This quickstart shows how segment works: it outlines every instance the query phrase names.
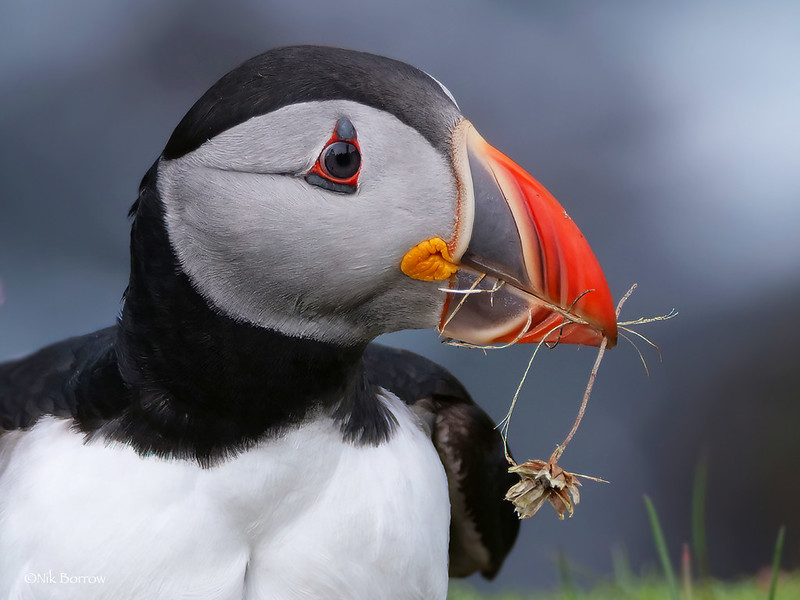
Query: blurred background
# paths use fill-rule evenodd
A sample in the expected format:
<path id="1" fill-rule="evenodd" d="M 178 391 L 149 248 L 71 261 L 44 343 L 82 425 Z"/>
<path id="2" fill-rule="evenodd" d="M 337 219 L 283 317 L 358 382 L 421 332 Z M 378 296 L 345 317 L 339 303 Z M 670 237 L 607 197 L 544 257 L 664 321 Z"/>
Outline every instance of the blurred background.
<path id="1" fill-rule="evenodd" d="M 677 1 L 668 3 L 421 0 L 387 3 L 362 0 L 287 2 L 251 0 L 165 2 L 161 0 L 88 1 L 4 0 L 0 25 L 0 323 L 0 360 L 16 357 L 54 341 L 112 324 L 127 280 L 129 209 L 139 182 L 188 108 L 219 76 L 249 57 L 276 45 L 311 43 L 345 46 L 387 55 L 420 67 L 444 82 L 486 139 L 519 162 L 553 192 L 587 236 L 618 299 L 634 281 L 640 284 L 621 317 L 654 316 L 678 308 L 678 318 L 638 329 L 660 345 L 664 359 L 639 342 L 651 370 L 647 377 L 635 350 L 624 341 L 605 357 L 584 423 L 560 463 L 569 470 L 607 478 L 612 485 L 586 483 L 574 518 L 560 523 L 548 507 L 523 525 L 518 544 L 495 583 L 474 583 L 488 589 L 547 587 L 556 581 L 555 556 L 562 549 L 577 573 L 591 580 L 611 572 L 612 548 L 624 548 L 637 569 L 656 562 L 641 495 L 653 497 L 674 555 L 689 538 L 692 479 L 701 455 L 709 463 L 708 534 L 711 571 L 726 578 L 754 572 L 767 563 L 779 524 L 788 525 L 788 565 L 800 562 L 800 394 L 797 379 L 800 272 L 800 6 L 797 2 Z M 563 346 L 538 356 L 511 423 L 510 442 L 517 459 L 546 458 L 571 427 L 595 354 L 593 350 Z M 533 348 L 523 346 L 488 354 L 441 345 L 434 332 L 406 332 L 384 340 L 417 351 L 449 367 L 498 422 L 505 413 Z"/>

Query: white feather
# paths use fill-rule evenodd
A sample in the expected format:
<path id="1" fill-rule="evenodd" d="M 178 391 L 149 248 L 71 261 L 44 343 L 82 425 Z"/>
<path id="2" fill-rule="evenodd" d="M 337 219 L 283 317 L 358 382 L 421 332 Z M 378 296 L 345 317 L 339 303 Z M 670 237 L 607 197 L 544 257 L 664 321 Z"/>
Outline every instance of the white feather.
<path id="1" fill-rule="evenodd" d="M 213 468 L 203 469 L 193 462 L 140 457 L 128 446 L 95 440 L 86 443 L 66 419 L 42 418 L 30 431 L 5 433 L 0 440 L 0 595 L 7 600 L 177 599 L 228 600 L 371 599 L 442 599 L 446 597 L 449 507 L 446 477 L 435 449 L 412 412 L 392 394 L 382 398 L 399 422 L 392 439 L 378 446 L 357 446 L 344 442 L 337 423 L 323 416 Z"/>

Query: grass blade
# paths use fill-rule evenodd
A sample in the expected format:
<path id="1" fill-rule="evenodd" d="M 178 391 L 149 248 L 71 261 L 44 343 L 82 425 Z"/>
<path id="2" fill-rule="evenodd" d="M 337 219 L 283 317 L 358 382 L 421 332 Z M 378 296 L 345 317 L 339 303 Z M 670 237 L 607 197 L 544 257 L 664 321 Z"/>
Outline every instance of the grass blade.
<path id="1" fill-rule="evenodd" d="M 656 547 L 672 600 L 680 600 L 678 586 L 673 566 L 670 560 L 666 544 L 654 505 L 648 496 L 644 496 L 644 499 L 650 522 L 651 529 L 653 534 Z"/>
<path id="2" fill-rule="evenodd" d="M 557 557 L 557 562 L 562 591 L 562 597 L 567 600 L 576 600 L 577 597 L 568 562 L 566 557 L 562 550 L 559 550 Z"/>
<path id="3" fill-rule="evenodd" d="M 682 551 L 681 564 L 681 573 L 683 596 L 683 600 L 692 600 L 692 587 L 691 564 L 691 552 L 688 544 L 684 543 Z"/>
<path id="4" fill-rule="evenodd" d="M 612 559 L 615 578 L 615 584 L 625 597 L 631 596 L 634 586 L 634 576 L 631 569 L 627 554 L 622 546 L 616 546 L 612 548 Z"/>
<path id="5" fill-rule="evenodd" d="M 705 520 L 706 512 L 706 496 L 708 476 L 708 464 L 707 457 L 703 456 L 698 463 L 695 473 L 692 497 L 692 543 L 699 577 L 703 580 L 708 580 L 710 576 L 707 545 Z"/>
<path id="6" fill-rule="evenodd" d="M 774 600 L 777 589 L 778 578 L 784 542 L 785 532 L 785 526 L 781 526 L 779 530 L 774 551 L 771 581 L 769 591 L 768 600 Z"/>

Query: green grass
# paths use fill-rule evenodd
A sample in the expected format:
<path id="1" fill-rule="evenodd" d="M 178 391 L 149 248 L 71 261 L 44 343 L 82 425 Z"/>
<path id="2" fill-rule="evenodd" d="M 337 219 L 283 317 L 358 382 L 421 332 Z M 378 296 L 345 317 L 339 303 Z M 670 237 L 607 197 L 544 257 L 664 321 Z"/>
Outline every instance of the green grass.
<path id="1" fill-rule="evenodd" d="M 577 590 L 529 593 L 516 593 L 512 592 L 489 595 L 483 595 L 465 586 L 453 585 L 447 600 L 629 600 L 669 600 L 673 597 L 671 588 L 661 578 L 637 578 L 623 589 L 613 582 L 599 584 L 591 590 Z M 769 596 L 769 582 L 760 582 L 753 579 L 736 582 L 724 582 L 712 581 L 702 585 L 702 590 L 696 589 L 693 598 L 700 600 L 707 598 L 718 600 L 767 600 Z M 774 600 L 793 600 L 800 599 L 800 575 L 796 574 L 780 579 Z"/>
<path id="2" fill-rule="evenodd" d="M 464 585 L 453 584 L 447 600 L 795 600 L 800 599 L 800 573 L 781 576 L 780 567 L 786 528 L 780 527 L 773 552 L 771 577 L 767 580 L 751 578 L 735 582 L 723 582 L 712 579 L 709 571 L 705 529 L 706 488 L 708 471 L 706 461 L 702 460 L 697 468 L 692 499 L 692 531 L 694 558 L 688 544 L 684 545 L 680 566 L 680 582 L 673 565 L 655 506 L 646 495 L 644 500 L 662 572 L 661 576 L 638 577 L 633 574 L 623 550 L 615 549 L 612 553 L 614 568 L 614 580 L 598 582 L 592 589 L 582 590 L 574 584 L 567 559 L 560 551 L 557 557 L 557 568 L 561 584 L 559 591 L 528 593 L 510 592 L 484 596 Z M 700 577 L 696 580 L 692 575 L 692 561 Z"/>
<path id="3" fill-rule="evenodd" d="M 651 528 L 664 575 L 665 584 L 668 591 L 670 600 L 680 600 L 677 582 L 667 548 L 655 507 L 649 497 L 645 496 L 644 500 L 648 514 Z"/>

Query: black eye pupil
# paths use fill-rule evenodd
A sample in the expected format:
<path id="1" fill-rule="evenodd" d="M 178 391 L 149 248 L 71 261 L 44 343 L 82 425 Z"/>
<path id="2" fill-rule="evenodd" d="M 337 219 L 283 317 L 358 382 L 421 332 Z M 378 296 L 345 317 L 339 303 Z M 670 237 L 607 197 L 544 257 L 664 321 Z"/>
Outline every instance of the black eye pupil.
<path id="1" fill-rule="evenodd" d="M 354 176 L 359 170 L 361 158 L 357 147 L 353 143 L 339 141 L 335 142 L 328 146 L 324 153 L 323 162 L 324 169 L 328 175 L 336 179 L 346 180 Z"/>

